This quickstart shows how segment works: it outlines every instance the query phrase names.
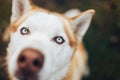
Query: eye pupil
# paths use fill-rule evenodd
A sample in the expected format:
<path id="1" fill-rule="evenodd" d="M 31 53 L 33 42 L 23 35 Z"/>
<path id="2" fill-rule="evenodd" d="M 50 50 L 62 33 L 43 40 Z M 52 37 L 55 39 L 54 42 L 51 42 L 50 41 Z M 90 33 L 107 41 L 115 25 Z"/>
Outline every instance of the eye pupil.
<path id="1" fill-rule="evenodd" d="M 25 29 L 23 29 L 23 33 L 26 33 L 28 31 Z"/>
<path id="2" fill-rule="evenodd" d="M 59 42 L 62 42 L 62 39 L 61 38 L 57 38 L 58 43 Z"/>
<path id="3" fill-rule="evenodd" d="M 24 27 L 21 29 L 21 34 L 24 35 L 26 35 L 30 33 L 29 29 Z"/>
<path id="4" fill-rule="evenodd" d="M 65 42 L 64 41 L 63 37 L 59 36 L 58 36 L 54 38 L 54 40 L 57 44 L 61 44 Z"/>

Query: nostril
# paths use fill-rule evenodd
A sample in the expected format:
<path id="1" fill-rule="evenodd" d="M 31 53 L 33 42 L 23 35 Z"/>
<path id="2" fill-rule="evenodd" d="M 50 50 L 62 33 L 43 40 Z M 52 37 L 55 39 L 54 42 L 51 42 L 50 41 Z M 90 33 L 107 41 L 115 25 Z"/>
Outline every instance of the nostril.
<path id="1" fill-rule="evenodd" d="M 21 55 L 18 60 L 18 62 L 25 62 L 26 61 L 26 57 L 23 55 Z"/>
<path id="2" fill-rule="evenodd" d="M 44 60 L 44 56 L 40 51 L 33 49 L 29 48 L 31 49 L 28 48 L 26 49 L 24 49 L 20 54 L 18 58 L 18 64 L 17 62 L 19 69 L 23 69 L 27 67 L 30 71 L 35 72 L 39 71 L 43 66 Z"/>
<path id="3" fill-rule="evenodd" d="M 41 66 L 42 68 L 42 63 L 40 59 L 37 59 L 33 60 L 33 64 L 32 62 L 33 66 L 40 68 Z"/>

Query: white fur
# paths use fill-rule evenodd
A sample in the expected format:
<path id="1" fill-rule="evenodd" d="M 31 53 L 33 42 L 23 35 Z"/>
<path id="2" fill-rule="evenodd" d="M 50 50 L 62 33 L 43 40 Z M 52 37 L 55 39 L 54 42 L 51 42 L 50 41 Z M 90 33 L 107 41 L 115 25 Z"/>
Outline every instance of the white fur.
<path id="1" fill-rule="evenodd" d="M 91 21 L 93 15 L 93 13 L 90 12 L 89 13 L 83 14 L 83 13 L 81 13 L 81 11 L 79 9 L 70 9 L 70 10 L 68 10 L 67 12 L 64 13 L 64 16 L 68 17 L 68 18 L 73 18 L 77 16 L 80 15 L 80 16 L 74 19 L 74 20 L 72 20 L 72 22 L 74 24 L 74 27 L 72 27 L 75 32 L 77 29 L 76 35 L 80 43 L 82 41 L 82 39 L 88 29 L 90 24 L 90 21 Z M 95 12 L 93 10 L 90 11 Z M 81 25 L 79 25 L 80 23 Z M 81 15 L 80 14 L 81 14 Z"/>
<path id="2" fill-rule="evenodd" d="M 88 13 L 84 13 L 82 14 L 71 22 L 73 23 L 75 27 L 74 26 L 74 31 L 77 31 L 75 32 L 79 42 L 81 42 L 83 38 L 89 27 L 91 20 L 93 16 L 93 13 L 89 12 Z M 92 9 L 91 11 L 93 11 Z"/>
<path id="3" fill-rule="evenodd" d="M 44 65 L 42 69 L 39 73 L 40 80 L 59 80 L 67 73 L 67 68 L 68 70 L 70 60 L 73 52 L 73 48 L 69 45 L 69 41 L 65 32 L 64 31 L 64 26 L 60 18 L 52 14 L 50 14 L 42 12 L 39 12 L 32 15 L 27 19 L 18 27 L 17 32 L 13 33 L 12 32 L 10 43 L 10 56 L 9 67 L 10 75 L 11 73 L 13 77 L 17 67 L 16 63 L 18 56 L 19 56 L 21 51 L 26 48 L 33 48 L 37 49 L 42 52 L 45 57 L 45 60 Z M 61 36 L 65 39 L 65 43 L 64 43 L 60 45 L 56 43 L 52 40 L 55 36 Z M 30 32 L 30 35 L 22 35 L 20 34 L 20 30 L 22 27 L 26 27 L 29 28 Z"/>
<path id="4" fill-rule="evenodd" d="M 66 74 L 69 68 L 69 65 L 73 54 L 74 48 L 70 46 L 70 44 L 66 33 L 65 32 L 65 26 L 61 18 L 58 16 L 51 13 L 41 12 L 35 12 L 37 13 L 32 13 L 29 17 L 18 26 L 17 31 L 12 33 L 10 36 L 9 53 L 8 64 L 8 68 L 10 76 L 14 79 L 12 80 L 17 80 L 16 76 L 15 78 L 15 73 L 18 68 L 17 63 L 18 56 L 20 55 L 21 51 L 25 49 L 26 48 L 34 48 L 42 52 L 45 58 L 44 65 L 40 72 L 39 70 L 38 77 L 39 79 L 37 80 L 61 80 Z M 73 32 L 77 29 L 76 35 L 80 43 L 84 35 L 87 30 L 91 20 L 93 14 L 90 12 L 94 12 L 93 11 L 89 11 L 82 14 L 81 12 L 81 16 L 80 16 L 73 20 L 70 19 L 69 21 L 71 21 L 70 26 L 69 27 L 73 28 Z M 15 22 L 15 21 L 20 19 L 21 15 L 22 16 L 30 10 L 31 8 L 29 0 L 13 0 L 12 15 L 11 19 L 11 23 Z M 61 36 L 63 37 L 65 41 L 64 43 L 60 45 L 53 41 L 53 38 L 57 36 Z M 29 29 L 30 30 L 30 34 L 26 35 L 22 35 L 19 30 L 23 27 L 25 27 Z M 74 17 L 75 16 L 80 12 L 77 10 L 73 10 Z M 76 79 L 79 77 L 77 76 L 76 75 L 74 79 Z M 78 25 L 78 24 L 83 24 L 79 26 Z M 70 18 L 69 15 L 67 16 Z M 81 64 L 83 64 L 82 61 Z M 75 11 L 75 15 L 74 13 Z M 24 9 L 21 9 L 22 8 Z M 81 68 L 81 65 L 80 66 Z"/>
<path id="5" fill-rule="evenodd" d="M 65 16 L 69 18 L 72 18 L 80 14 L 82 12 L 78 9 L 72 9 L 68 10 L 68 11 L 64 13 L 64 17 Z"/>
<path id="6" fill-rule="evenodd" d="M 24 14 L 31 9 L 31 6 L 29 0 L 13 0 L 12 3 L 13 4 L 15 5 L 12 6 L 12 10 L 11 23 L 12 23 L 16 21 L 18 19 Z"/>

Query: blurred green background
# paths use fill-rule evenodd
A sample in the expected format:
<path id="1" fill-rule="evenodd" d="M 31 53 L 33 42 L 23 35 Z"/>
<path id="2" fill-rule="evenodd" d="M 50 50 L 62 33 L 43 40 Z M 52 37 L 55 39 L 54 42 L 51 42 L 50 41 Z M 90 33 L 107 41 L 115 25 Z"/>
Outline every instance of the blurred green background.
<path id="1" fill-rule="evenodd" d="M 88 31 L 84 38 L 84 43 L 89 55 L 89 61 L 90 71 L 90 75 L 82 80 L 120 80 L 120 0 L 33 0 L 34 3 L 44 8 L 62 13 L 72 8 L 78 8 L 82 11 L 84 11 L 91 8 L 96 10 L 96 13 L 92 22 L 91 26 Z M 5 61 L 1 59 L 4 58 L 6 55 L 6 51 L 5 49 L 7 45 L 7 43 L 2 42 L 2 35 L 7 26 L 9 25 L 11 12 L 11 0 L 0 0 L 0 80 L 8 80 L 6 75 L 5 64 L 4 66 Z"/>

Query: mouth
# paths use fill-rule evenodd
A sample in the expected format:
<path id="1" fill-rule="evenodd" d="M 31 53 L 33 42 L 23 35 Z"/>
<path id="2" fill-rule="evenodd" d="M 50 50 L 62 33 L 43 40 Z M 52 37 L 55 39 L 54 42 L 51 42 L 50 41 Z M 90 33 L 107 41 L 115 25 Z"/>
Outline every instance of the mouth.
<path id="1" fill-rule="evenodd" d="M 25 72 L 19 71 L 17 71 L 15 75 L 18 80 L 38 80 L 38 79 L 37 75 L 31 72 L 27 73 L 24 71 Z"/>
<path id="2" fill-rule="evenodd" d="M 20 76 L 16 78 L 19 80 L 39 80 L 35 77 L 27 76 Z"/>
<path id="3" fill-rule="evenodd" d="M 22 77 L 18 80 L 37 80 L 29 77 Z"/>
<path id="4" fill-rule="evenodd" d="M 19 78 L 19 80 L 36 80 L 38 79 L 27 77 L 21 77 L 23 78 Z"/>

